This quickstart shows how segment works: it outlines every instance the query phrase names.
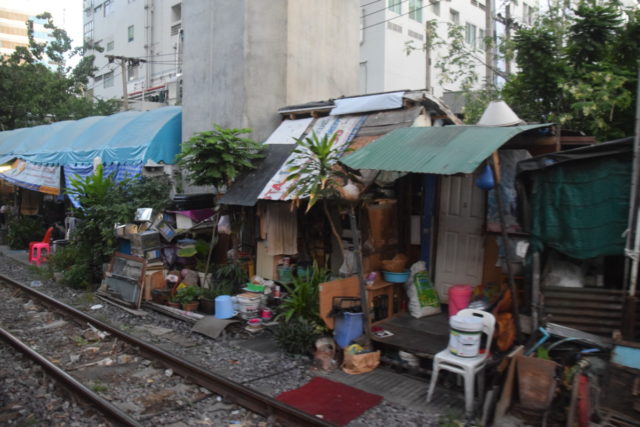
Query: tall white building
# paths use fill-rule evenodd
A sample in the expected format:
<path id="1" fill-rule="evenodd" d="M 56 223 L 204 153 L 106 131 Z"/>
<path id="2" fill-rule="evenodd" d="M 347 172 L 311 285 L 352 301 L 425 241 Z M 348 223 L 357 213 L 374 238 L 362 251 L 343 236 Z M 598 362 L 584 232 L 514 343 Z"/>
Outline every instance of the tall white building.
<path id="1" fill-rule="evenodd" d="M 0 0 L 0 56 L 8 56 L 12 54 L 16 47 L 29 47 L 29 42 L 26 24 L 27 19 L 33 21 L 34 29 L 34 37 L 37 43 L 42 43 L 52 40 L 49 30 L 44 27 L 46 20 L 42 19 L 37 19 L 35 16 L 45 11 L 6 0 Z"/>
<path id="2" fill-rule="evenodd" d="M 450 42 L 448 31 L 451 25 L 458 25 L 465 41 L 463 46 L 470 63 L 478 77 L 475 87 L 479 87 L 484 83 L 486 74 L 485 59 L 485 39 L 495 30 L 496 20 L 492 19 L 493 31 L 486 29 L 486 0 L 360 0 L 361 8 L 360 88 L 362 93 L 372 93 L 405 89 L 427 89 L 440 98 L 445 92 L 461 90 L 461 79 L 446 80 L 437 65 L 448 52 L 447 46 L 437 46 L 429 50 L 424 49 L 426 38 L 425 28 L 428 21 L 436 22 L 437 39 L 433 42 Z M 530 23 L 537 0 L 498 0 L 498 4 L 493 5 L 493 16 L 510 3 L 511 16 L 519 22 Z M 408 53 L 408 46 L 415 48 Z"/>
<path id="3" fill-rule="evenodd" d="M 182 2 L 178 0 L 84 0 L 84 41 L 90 48 L 85 55 L 96 55 L 95 65 L 98 69 L 89 87 L 94 96 L 101 98 L 122 98 L 125 84 L 130 109 L 145 110 L 168 104 L 175 104 L 180 95 L 179 76 L 181 72 L 182 50 Z M 104 50 L 100 53 L 94 46 L 98 46 Z"/>

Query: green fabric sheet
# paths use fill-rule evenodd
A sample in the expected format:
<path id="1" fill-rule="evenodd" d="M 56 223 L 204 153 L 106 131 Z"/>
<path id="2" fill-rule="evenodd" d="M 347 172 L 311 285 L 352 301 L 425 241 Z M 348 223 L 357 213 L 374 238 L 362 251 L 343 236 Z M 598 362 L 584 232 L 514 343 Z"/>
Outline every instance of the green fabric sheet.
<path id="1" fill-rule="evenodd" d="M 603 255 L 620 255 L 624 253 L 625 239 L 622 235 L 626 228 L 628 219 L 632 155 L 619 155 L 595 158 L 545 168 L 534 175 L 531 184 L 531 241 L 534 250 L 540 250 L 544 246 L 550 247 L 574 258 L 585 259 Z"/>

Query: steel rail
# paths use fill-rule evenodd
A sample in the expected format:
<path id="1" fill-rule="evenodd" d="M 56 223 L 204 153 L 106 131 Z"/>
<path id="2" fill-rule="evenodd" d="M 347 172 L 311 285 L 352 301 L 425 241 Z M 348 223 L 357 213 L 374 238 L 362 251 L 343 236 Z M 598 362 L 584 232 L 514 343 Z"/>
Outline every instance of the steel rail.
<path id="1" fill-rule="evenodd" d="M 94 406 L 111 421 L 115 422 L 119 425 L 138 427 L 142 425 L 115 406 L 78 381 L 66 372 L 36 352 L 9 332 L 0 327 L 0 338 L 31 359 L 44 369 L 47 374 L 66 386 L 72 392 L 80 396 Z"/>
<path id="2" fill-rule="evenodd" d="M 241 406 L 266 418 L 272 417 L 287 425 L 300 426 L 335 426 L 332 423 L 304 412 L 264 394 L 205 369 L 164 350 L 152 345 L 107 324 L 79 310 L 4 275 L 0 273 L 0 279 L 12 284 L 28 294 L 43 302 L 69 314 L 98 328 L 137 348 L 144 354 L 152 359 L 161 363 L 178 374 L 203 387 Z"/>

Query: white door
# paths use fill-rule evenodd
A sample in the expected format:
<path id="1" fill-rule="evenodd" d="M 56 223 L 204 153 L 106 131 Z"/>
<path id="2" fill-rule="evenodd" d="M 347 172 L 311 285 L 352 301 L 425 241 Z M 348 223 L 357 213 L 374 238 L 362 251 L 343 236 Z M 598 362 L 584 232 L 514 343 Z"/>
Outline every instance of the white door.
<path id="1" fill-rule="evenodd" d="M 441 176 L 438 233 L 436 253 L 435 278 L 436 289 L 442 302 L 448 302 L 448 289 L 452 286 L 457 284 L 480 285 L 482 278 L 484 241 L 483 237 L 485 196 L 484 191 L 475 186 L 473 174 L 456 176 Z"/>

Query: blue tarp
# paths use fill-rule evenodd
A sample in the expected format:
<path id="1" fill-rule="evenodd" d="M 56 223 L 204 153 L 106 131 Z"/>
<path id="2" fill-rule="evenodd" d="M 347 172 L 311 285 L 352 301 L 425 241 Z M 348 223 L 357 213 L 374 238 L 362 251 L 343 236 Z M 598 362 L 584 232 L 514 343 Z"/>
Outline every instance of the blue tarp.
<path id="1" fill-rule="evenodd" d="M 0 132 L 0 163 L 5 163 L 11 159 L 18 158 L 37 164 L 58 165 L 62 166 L 83 164 L 87 165 L 92 164 L 94 158 L 101 157 L 103 164 L 143 164 L 150 160 L 160 163 L 173 164 L 180 150 L 182 107 L 165 107 L 145 112 L 123 112 L 104 117 L 89 117 L 75 121 L 66 121 L 45 125 Z"/>

